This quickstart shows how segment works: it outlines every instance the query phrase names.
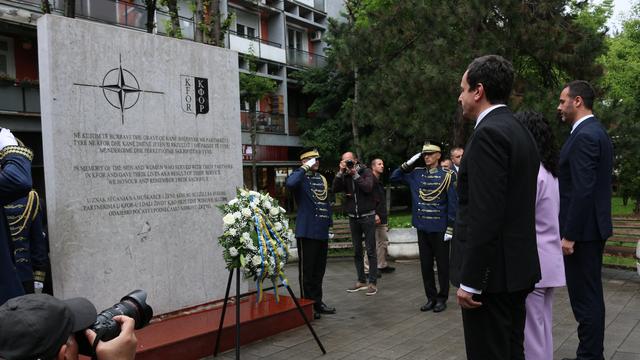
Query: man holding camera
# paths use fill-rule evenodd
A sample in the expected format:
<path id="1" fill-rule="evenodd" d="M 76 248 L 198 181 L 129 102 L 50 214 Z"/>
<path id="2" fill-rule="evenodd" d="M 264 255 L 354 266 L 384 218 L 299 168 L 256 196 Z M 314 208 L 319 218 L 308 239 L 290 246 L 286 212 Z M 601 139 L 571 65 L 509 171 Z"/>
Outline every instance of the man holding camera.
<path id="1" fill-rule="evenodd" d="M 60 300 L 45 294 L 31 294 L 11 299 L 0 307 L 0 358 L 9 360 L 34 359 L 59 359 L 75 360 L 79 358 L 79 336 L 85 336 L 89 344 L 93 344 L 97 333 L 87 329 L 96 321 L 97 315 L 94 305 L 85 298 L 76 298 L 65 300 Z M 96 348 L 96 358 L 100 360 L 126 360 L 135 358 L 137 340 L 134 333 L 135 321 L 127 316 L 120 315 L 113 318 L 120 326 L 120 334 L 115 338 L 107 342 L 99 341 Z"/>
<path id="2" fill-rule="evenodd" d="M 377 269 L 375 230 L 376 201 L 374 191 L 376 179 L 370 169 L 359 163 L 357 159 L 352 152 L 347 152 L 342 155 L 339 165 L 339 170 L 334 179 L 332 188 L 334 193 L 345 192 L 345 209 L 349 217 L 352 240 L 355 254 L 354 259 L 357 275 L 357 281 L 355 285 L 347 289 L 348 292 L 355 292 L 366 289 L 366 295 L 370 296 L 377 294 L 377 271 L 370 271 L 368 277 L 368 285 L 365 277 L 362 240 L 364 238 L 370 269 Z"/>
<path id="3" fill-rule="evenodd" d="M 392 173 L 390 180 L 394 182 L 403 182 L 409 186 L 412 197 L 412 224 L 417 230 L 419 251 L 423 284 L 428 303 L 421 306 L 420 311 L 429 311 L 440 312 L 445 310 L 449 291 L 449 241 L 452 236 L 452 231 L 456 216 L 457 196 L 455 188 L 456 176 L 453 171 L 442 169 L 439 165 L 441 154 L 441 144 L 427 141 L 422 148 L 422 152 L 415 155 Z M 434 278 L 433 261 L 435 257 L 436 261 L 440 290 L 437 291 Z M 422 156 L 427 167 L 415 168 L 415 162 Z"/>
<path id="4" fill-rule="evenodd" d="M 13 255 L 14 251 L 14 245 L 9 235 L 9 226 L 3 206 L 27 194 L 32 187 L 31 174 L 31 162 L 33 155 L 30 149 L 20 145 L 8 129 L 2 128 L 0 132 L 0 205 L 0 230 L 0 304 L 14 297 L 24 294 L 23 288 L 14 265 Z"/>
<path id="5" fill-rule="evenodd" d="M 332 314 L 336 312 L 335 308 L 327 306 L 322 299 L 322 285 L 327 261 L 329 229 L 332 223 L 332 210 L 328 198 L 328 187 L 327 180 L 318 172 L 320 155 L 316 149 L 304 149 L 300 155 L 301 167 L 293 171 L 284 184 L 293 192 L 298 207 L 296 219 L 296 235 L 299 259 L 299 275 L 301 287 L 301 297 L 314 300 L 314 318 L 319 319 L 322 314 Z"/>

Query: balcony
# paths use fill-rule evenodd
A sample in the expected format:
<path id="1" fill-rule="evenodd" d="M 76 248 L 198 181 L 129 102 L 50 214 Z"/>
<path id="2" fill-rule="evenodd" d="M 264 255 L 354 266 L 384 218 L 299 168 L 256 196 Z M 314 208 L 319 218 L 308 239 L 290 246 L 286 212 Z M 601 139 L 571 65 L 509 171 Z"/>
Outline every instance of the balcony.
<path id="1" fill-rule="evenodd" d="M 230 48 L 244 54 L 249 54 L 253 53 L 253 55 L 259 58 L 273 61 L 281 63 L 286 63 L 286 55 L 280 43 L 273 42 L 255 37 L 239 34 L 234 31 L 229 31 L 229 42 Z"/>
<path id="2" fill-rule="evenodd" d="M 293 48 L 287 48 L 287 64 L 292 66 L 303 67 L 322 67 L 326 65 L 326 57 L 318 54 L 316 54 Z"/>
<path id="3" fill-rule="evenodd" d="M 256 112 L 241 111 L 241 127 L 242 131 L 251 131 L 251 119 L 252 115 L 256 117 L 256 131 L 260 133 L 281 134 L 285 134 L 285 130 L 284 115 L 276 113 Z"/>
<path id="4" fill-rule="evenodd" d="M 15 83 L 0 83 L 0 111 L 8 112 L 29 113 L 40 113 L 40 107 L 39 90 L 38 86 L 14 84 Z"/>

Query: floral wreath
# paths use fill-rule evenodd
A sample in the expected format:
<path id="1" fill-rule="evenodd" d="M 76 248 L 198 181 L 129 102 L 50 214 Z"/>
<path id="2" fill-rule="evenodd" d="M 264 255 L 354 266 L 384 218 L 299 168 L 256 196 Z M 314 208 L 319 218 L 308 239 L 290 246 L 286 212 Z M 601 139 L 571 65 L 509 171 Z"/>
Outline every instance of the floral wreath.
<path id="1" fill-rule="evenodd" d="M 258 292 L 257 302 L 262 301 L 262 284 L 265 279 L 270 279 L 274 285 L 276 302 L 279 298 L 275 283 L 278 277 L 285 286 L 286 280 L 284 274 L 284 268 L 289 256 L 289 247 L 294 236 L 288 225 L 288 220 L 285 209 L 279 206 L 277 200 L 266 194 L 242 189 L 238 189 L 236 198 L 218 207 L 223 212 L 223 233 L 218 239 L 219 243 L 223 248 L 223 255 L 228 270 L 239 268 L 243 270 L 245 278 L 251 278 L 255 281 Z"/>

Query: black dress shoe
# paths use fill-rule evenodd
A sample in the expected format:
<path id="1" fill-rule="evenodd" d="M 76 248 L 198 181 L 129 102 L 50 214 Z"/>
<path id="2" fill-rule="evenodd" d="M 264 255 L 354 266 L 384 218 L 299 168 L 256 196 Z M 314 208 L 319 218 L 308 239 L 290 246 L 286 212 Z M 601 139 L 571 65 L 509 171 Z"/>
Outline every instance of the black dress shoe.
<path id="1" fill-rule="evenodd" d="M 428 300 L 428 302 L 422 306 L 420 307 L 420 311 L 424 312 L 433 310 L 435 306 L 435 302 L 432 300 Z"/>
<path id="2" fill-rule="evenodd" d="M 444 311 L 446 308 L 447 307 L 445 302 L 436 302 L 435 307 L 434 305 L 433 311 L 436 313 Z"/>
<path id="3" fill-rule="evenodd" d="M 321 314 L 318 312 L 314 312 L 313 314 L 313 318 L 316 319 L 316 320 L 321 318 Z"/>
<path id="4" fill-rule="evenodd" d="M 335 307 L 331 307 L 323 303 L 322 302 L 320 306 L 317 310 L 318 313 L 325 314 L 335 314 L 336 312 L 336 311 Z"/>
<path id="5" fill-rule="evenodd" d="M 386 273 L 391 273 L 395 271 L 396 269 L 394 267 L 388 266 L 387 267 L 381 268 L 380 267 L 379 272 Z"/>

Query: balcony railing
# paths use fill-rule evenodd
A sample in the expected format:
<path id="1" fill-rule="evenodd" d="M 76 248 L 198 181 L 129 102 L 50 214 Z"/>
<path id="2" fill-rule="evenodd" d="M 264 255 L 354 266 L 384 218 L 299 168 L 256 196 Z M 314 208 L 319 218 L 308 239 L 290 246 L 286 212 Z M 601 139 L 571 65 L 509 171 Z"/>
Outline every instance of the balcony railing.
<path id="1" fill-rule="evenodd" d="M 289 115 L 288 118 L 288 130 L 289 130 L 288 134 L 291 135 L 299 135 L 299 131 L 298 124 L 300 120 L 300 118 L 296 116 Z"/>
<path id="2" fill-rule="evenodd" d="M 36 86 L 22 86 L 18 84 L 0 84 L 0 111 L 28 113 L 40 113 L 40 107 L 39 88 Z"/>
<path id="3" fill-rule="evenodd" d="M 326 57 L 321 55 L 312 53 L 297 49 L 293 48 L 287 48 L 287 64 L 295 66 L 304 67 L 322 67 L 326 65 Z"/>
<path id="4" fill-rule="evenodd" d="M 251 131 L 251 120 L 255 115 L 256 123 L 256 131 L 262 133 L 285 134 L 284 118 L 283 114 L 260 112 L 255 112 L 241 111 L 241 129 L 244 131 Z"/>
<path id="5" fill-rule="evenodd" d="M 277 47 L 278 48 L 282 48 L 282 44 L 257 37 L 251 36 L 244 34 L 237 33 L 236 31 L 230 30 L 229 31 L 230 34 L 234 35 L 254 41 L 260 42 L 260 43 Z"/>

